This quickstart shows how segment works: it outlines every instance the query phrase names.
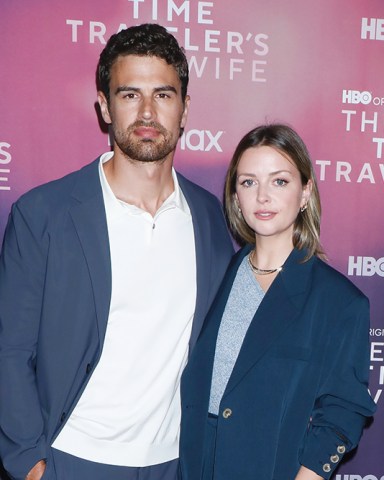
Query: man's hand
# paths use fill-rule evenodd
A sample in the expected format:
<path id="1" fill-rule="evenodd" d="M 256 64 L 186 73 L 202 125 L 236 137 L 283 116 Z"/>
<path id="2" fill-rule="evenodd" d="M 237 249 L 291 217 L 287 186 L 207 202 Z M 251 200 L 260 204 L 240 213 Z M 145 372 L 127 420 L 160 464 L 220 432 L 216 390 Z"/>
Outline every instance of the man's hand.
<path id="1" fill-rule="evenodd" d="M 26 477 L 26 480 L 40 480 L 45 472 L 46 464 L 45 460 L 40 460 L 28 473 Z"/>

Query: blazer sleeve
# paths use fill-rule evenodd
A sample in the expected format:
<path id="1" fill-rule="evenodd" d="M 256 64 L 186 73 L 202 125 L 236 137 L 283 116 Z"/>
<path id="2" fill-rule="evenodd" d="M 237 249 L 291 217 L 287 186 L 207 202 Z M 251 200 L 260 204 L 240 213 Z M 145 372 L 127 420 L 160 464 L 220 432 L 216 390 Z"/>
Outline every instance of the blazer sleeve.
<path id="1" fill-rule="evenodd" d="M 43 434 L 43 418 L 39 400 L 36 375 L 36 359 L 39 330 L 39 321 L 41 313 L 46 259 L 44 244 L 48 243 L 41 234 L 35 234 L 32 226 L 37 220 L 28 220 L 28 216 L 17 203 L 12 209 L 6 229 L 0 261 L 0 393 L 1 397 L 0 408 L 0 452 L 4 466 L 14 479 L 24 479 L 31 467 L 39 460 L 46 457 L 46 443 Z"/>
<path id="2" fill-rule="evenodd" d="M 300 463 L 326 479 L 330 478 L 345 453 L 356 447 L 360 439 L 367 417 L 371 417 L 376 410 L 376 406 L 368 391 L 369 365 L 369 306 L 368 299 L 361 294 L 342 311 L 337 313 L 340 321 L 330 333 L 330 340 L 327 346 L 326 358 L 323 377 L 317 397 L 300 458 Z"/>

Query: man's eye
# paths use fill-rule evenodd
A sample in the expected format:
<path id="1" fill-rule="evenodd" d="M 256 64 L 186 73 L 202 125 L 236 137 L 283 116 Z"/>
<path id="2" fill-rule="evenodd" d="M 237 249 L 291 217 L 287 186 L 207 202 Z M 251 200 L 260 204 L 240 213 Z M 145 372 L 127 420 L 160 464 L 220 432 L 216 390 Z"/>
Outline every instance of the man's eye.
<path id="1" fill-rule="evenodd" d="M 136 94 L 131 92 L 127 93 L 125 93 L 124 96 L 124 98 L 130 99 L 134 99 L 136 96 Z"/>

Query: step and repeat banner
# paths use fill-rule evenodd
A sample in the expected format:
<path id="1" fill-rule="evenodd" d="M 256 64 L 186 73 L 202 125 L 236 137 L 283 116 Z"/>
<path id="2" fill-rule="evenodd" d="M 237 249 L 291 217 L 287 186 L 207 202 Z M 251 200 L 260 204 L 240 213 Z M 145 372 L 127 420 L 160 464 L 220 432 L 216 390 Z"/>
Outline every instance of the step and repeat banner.
<path id="1" fill-rule="evenodd" d="M 214 0 L 210 1 L 186 0 L 0 0 L 0 106 L 0 238 L 3 233 L 11 204 L 28 189 L 79 168 L 110 148 L 108 133 L 99 125 L 96 109 L 95 70 L 99 55 L 110 35 L 130 25 L 148 22 L 160 23 L 168 28 L 185 48 L 189 60 L 191 106 L 188 124 L 179 145 L 175 163 L 178 170 L 221 198 L 225 172 L 235 146 L 243 135 L 257 124 L 276 121 L 288 123 L 296 129 L 307 144 L 315 166 L 323 204 L 322 240 L 331 264 L 347 275 L 371 300 L 371 393 L 378 405 L 377 416 L 365 432 L 358 450 L 339 469 L 335 480 L 384 480 L 384 393 L 384 222 L 380 213 L 384 202 L 384 0 L 275 0 L 271 2 L 260 0 Z"/>

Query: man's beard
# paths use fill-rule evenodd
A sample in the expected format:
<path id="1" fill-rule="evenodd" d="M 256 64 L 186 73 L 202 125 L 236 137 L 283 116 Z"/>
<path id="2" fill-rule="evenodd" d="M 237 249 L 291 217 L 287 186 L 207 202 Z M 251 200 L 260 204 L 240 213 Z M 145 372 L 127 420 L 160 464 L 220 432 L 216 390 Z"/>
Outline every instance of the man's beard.
<path id="1" fill-rule="evenodd" d="M 161 162 L 175 149 L 178 141 L 178 137 L 175 139 L 163 126 L 156 122 L 152 121 L 151 122 L 137 121 L 129 126 L 129 127 L 125 132 L 113 130 L 114 140 L 120 149 L 129 159 L 142 162 Z M 147 127 L 156 129 L 161 134 L 154 139 L 150 138 L 142 138 L 134 136 L 134 130 L 140 127 Z"/>

